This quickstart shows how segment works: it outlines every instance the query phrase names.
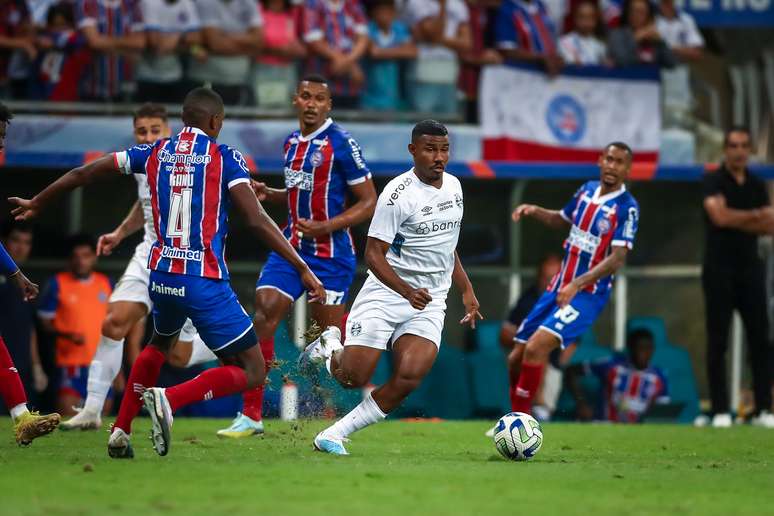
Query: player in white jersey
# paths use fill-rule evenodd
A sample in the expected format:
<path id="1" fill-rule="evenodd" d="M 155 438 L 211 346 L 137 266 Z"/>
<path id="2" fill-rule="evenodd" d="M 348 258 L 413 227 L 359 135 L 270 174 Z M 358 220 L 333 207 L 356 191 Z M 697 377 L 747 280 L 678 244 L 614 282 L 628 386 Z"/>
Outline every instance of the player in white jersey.
<path id="1" fill-rule="evenodd" d="M 426 120 L 416 125 L 408 148 L 414 159 L 414 168 L 394 178 L 381 193 L 369 231 L 365 254 L 369 269 L 368 278 L 355 299 L 347 320 L 345 345 L 341 345 L 341 334 L 337 327 L 328 327 L 318 340 L 309 345 L 298 361 L 303 365 L 324 360 L 329 373 L 345 388 L 360 388 L 369 383 L 382 352 L 389 348 L 393 351 L 395 369 L 391 377 L 384 385 L 378 387 L 347 415 L 318 434 L 314 441 L 315 449 L 333 454 L 347 455 L 343 443 L 351 433 L 382 420 L 416 389 L 431 368 L 439 350 L 445 315 L 447 295 L 452 282 L 461 290 L 466 313 L 460 323 L 475 326 L 476 319 L 481 318 L 478 300 L 456 252 L 456 248 L 463 216 L 463 197 L 459 179 L 445 172 L 449 156 L 449 141 L 447 129 L 437 121 Z"/>
<path id="2" fill-rule="evenodd" d="M 139 353 L 140 341 L 144 333 L 144 321 L 152 306 L 148 291 L 149 278 L 148 259 L 150 248 L 156 239 L 146 175 L 134 174 L 138 190 L 138 199 L 123 222 L 113 232 L 102 235 L 99 239 L 97 249 L 98 254 L 109 255 L 124 239 L 142 228 L 144 229 L 144 239 L 137 247 L 123 275 L 117 284 L 109 300 L 108 312 L 102 326 L 102 336 L 89 368 L 87 398 L 82 409 L 77 409 L 79 414 L 59 425 L 63 430 L 78 429 L 98 429 L 101 425 L 101 413 L 110 387 L 122 367 L 125 339 L 132 359 Z M 155 104 L 144 104 L 134 114 L 134 137 L 137 144 L 151 144 L 160 139 L 170 136 L 166 108 Z M 201 339 L 189 319 L 182 330 L 179 339 L 168 360 L 173 366 L 186 367 L 217 359 Z"/>

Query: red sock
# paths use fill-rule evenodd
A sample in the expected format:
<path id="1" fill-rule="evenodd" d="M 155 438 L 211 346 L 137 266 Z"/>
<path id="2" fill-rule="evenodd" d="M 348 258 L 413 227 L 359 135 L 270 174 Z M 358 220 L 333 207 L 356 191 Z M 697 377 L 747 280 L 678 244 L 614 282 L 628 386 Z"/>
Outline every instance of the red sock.
<path id="1" fill-rule="evenodd" d="M 532 401 L 540 385 L 544 365 L 537 363 L 522 362 L 518 384 L 512 389 L 511 394 L 512 410 L 515 412 L 531 413 Z"/>
<path id="2" fill-rule="evenodd" d="M 124 394 L 115 423 L 113 428 L 120 428 L 127 433 L 131 433 L 131 425 L 133 420 L 139 412 L 142 405 L 141 395 L 144 390 L 155 385 L 166 356 L 156 347 L 148 344 L 138 356 L 131 369 Z"/>
<path id="3" fill-rule="evenodd" d="M 223 366 L 215 368 L 208 369 L 190 381 L 166 389 L 166 395 L 173 412 L 184 406 L 197 402 L 218 398 L 233 394 L 240 393 L 246 389 L 247 383 L 247 377 L 244 370 L 236 366 Z"/>
<path id="4" fill-rule="evenodd" d="M 264 384 L 254 389 L 246 390 L 243 394 L 243 408 L 242 413 L 253 420 L 258 421 L 262 421 L 262 410 L 264 394 Z M 267 338 L 263 338 L 259 340 L 260 349 L 264 359 L 267 375 L 273 364 L 274 358 L 274 336 Z"/>
<path id="5" fill-rule="evenodd" d="M 27 400 L 21 380 L 7 349 L 4 340 L 0 336 L 0 395 L 3 399 L 8 410 L 25 403 Z"/>

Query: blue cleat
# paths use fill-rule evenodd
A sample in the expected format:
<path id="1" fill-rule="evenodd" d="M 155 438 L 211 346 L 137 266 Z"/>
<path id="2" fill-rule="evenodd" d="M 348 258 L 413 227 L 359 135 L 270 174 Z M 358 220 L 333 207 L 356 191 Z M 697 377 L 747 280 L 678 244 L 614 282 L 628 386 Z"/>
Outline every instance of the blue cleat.
<path id="1" fill-rule="evenodd" d="M 315 437 L 313 445 L 315 450 L 335 455 L 350 455 L 343 446 L 343 442 L 349 442 L 349 440 L 345 438 L 340 438 L 327 434 L 323 431 L 321 432 Z"/>
<path id="2" fill-rule="evenodd" d="M 217 437 L 241 438 L 264 434 L 264 426 L 262 421 L 256 421 L 239 412 L 228 428 L 222 429 L 217 431 Z"/>

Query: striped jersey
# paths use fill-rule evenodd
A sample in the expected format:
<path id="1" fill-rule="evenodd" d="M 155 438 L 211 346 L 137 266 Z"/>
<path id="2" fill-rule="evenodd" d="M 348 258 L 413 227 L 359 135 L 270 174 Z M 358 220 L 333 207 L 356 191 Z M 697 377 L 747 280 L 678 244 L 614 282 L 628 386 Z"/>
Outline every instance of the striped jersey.
<path id="1" fill-rule="evenodd" d="M 548 13 L 546 6 L 542 0 L 533 0 L 529 2 L 522 0 L 505 0 L 500 7 L 495 24 L 495 36 L 497 49 L 520 49 L 540 55 L 549 55 L 556 53 L 557 30 Z"/>
<path id="2" fill-rule="evenodd" d="M 558 291 L 576 278 L 584 274 L 598 264 L 609 255 L 613 246 L 622 246 L 631 249 L 638 229 L 639 213 L 638 203 L 622 184 L 620 190 L 601 196 L 599 181 L 589 181 L 578 190 L 571 201 L 560 212 L 561 216 L 572 225 L 569 236 L 564 243 L 565 256 L 560 270 L 548 287 L 548 291 Z M 613 285 L 614 275 L 609 275 L 586 287 L 585 291 L 593 294 L 608 295 Z"/>
<path id="3" fill-rule="evenodd" d="M 287 138 L 284 145 L 285 159 L 284 174 L 289 206 L 288 221 L 284 234 L 294 248 L 303 253 L 321 258 L 350 257 L 354 255 L 354 249 L 350 233 L 348 228 L 315 238 L 301 238 L 296 228 L 299 219 L 311 219 L 317 221 L 325 221 L 333 218 L 345 211 L 348 187 L 365 182 L 371 175 L 359 145 L 350 134 L 329 118 L 318 130 L 304 137 L 298 129 Z"/>
<path id="4" fill-rule="evenodd" d="M 660 368 L 652 366 L 642 370 L 636 369 L 624 355 L 615 355 L 586 365 L 587 371 L 598 377 L 603 384 L 602 414 L 605 420 L 616 422 L 627 422 L 632 423 L 639 422 L 654 401 L 664 402 L 668 400 L 668 386 L 666 376 Z"/>
<path id="5" fill-rule="evenodd" d="M 174 137 L 160 140 L 152 145 L 139 145 L 114 154 L 116 166 L 124 174 L 146 174 L 156 241 L 151 248 L 148 265 L 149 269 L 173 273 L 217 279 L 229 279 L 225 258 L 225 244 L 228 231 L 229 189 L 241 183 L 249 183 L 249 175 L 246 163 L 240 152 L 225 145 L 220 145 L 198 128 L 187 127 Z"/>
<path id="6" fill-rule="evenodd" d="M 76 17 L 78 30 L 90 26 L 94 27 L 101 36 L 120 37 L 144 30 L 143 19 L 140 7 L 140 2 L 135 0 L 78 0 L 76 4 Z M 114 98 L 120 95 L 122 84 L 132 80 L 132 69 L 130 60 L 117 54 L 98 52 L 93 55 L 89 76 L 83 84 L 86 89 L 85 93 L 88 97 L 107 99 Z"/>

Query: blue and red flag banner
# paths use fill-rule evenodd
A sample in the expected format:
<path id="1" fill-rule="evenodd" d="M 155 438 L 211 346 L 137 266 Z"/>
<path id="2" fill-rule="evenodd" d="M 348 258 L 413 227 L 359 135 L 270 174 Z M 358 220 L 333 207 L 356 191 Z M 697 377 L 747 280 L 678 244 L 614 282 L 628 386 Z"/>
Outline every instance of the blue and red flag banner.
<path id="1" fill-rule="evenodd" d="M 510 64 L 487 67 L 482 75 L 479 99 L 483 140 L 483 156 L 484 160 L 559 162 L 596 162 L 601 148 L 611 141 L 623 141 L 631 146 L 638 161 L 657 162 L 661 130 L 659 95 L 660 91 L 659 71 L 655 68 L 641 67 L 629 69 L 614 69 L 602 67 L 567 67 L 557 77 L 550 77 L 541 69 L 531 65 Z"/>

